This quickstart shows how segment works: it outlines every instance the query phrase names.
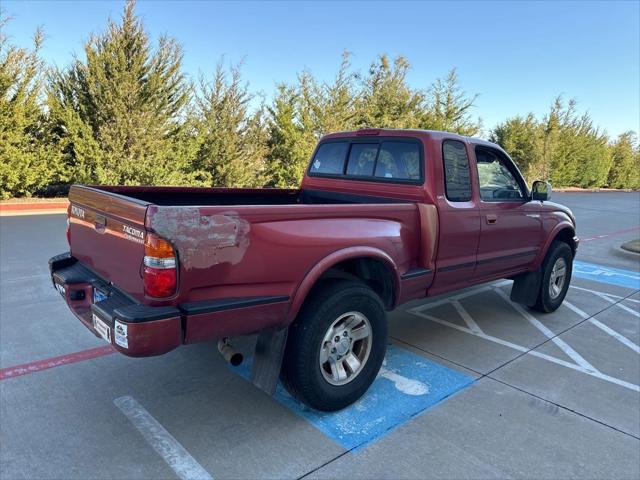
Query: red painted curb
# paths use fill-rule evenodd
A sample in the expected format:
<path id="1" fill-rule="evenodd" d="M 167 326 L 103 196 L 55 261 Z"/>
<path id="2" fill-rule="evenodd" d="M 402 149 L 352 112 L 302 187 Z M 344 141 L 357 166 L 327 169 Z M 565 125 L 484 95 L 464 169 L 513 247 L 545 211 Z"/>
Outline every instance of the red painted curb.
<path id="1" fill-rule="evenodd" d="M 20 376 L 26 375 L 40 371 L 92 359 L 117 352 L 111 345 L 107 345 L 77 352 L 49 358 L 2 369 L 0 371 L 0 381 Z"/>
<path id="2" fill-rule="evenodd" d="M 68 208 L 69 202 L 67 201 L 62 201 L 58 202 L 35 202 L 5 203 L 0 203 L 0 210 L 5 211 L 14 211 L 37 210 L 66 209 Z"/>

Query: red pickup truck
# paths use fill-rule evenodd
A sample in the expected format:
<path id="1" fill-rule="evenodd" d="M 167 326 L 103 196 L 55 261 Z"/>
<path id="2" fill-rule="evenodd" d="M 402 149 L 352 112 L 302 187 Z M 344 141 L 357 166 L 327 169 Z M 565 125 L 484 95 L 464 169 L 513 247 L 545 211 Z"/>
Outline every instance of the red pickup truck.
<path id="1" fill-rule="evenodd" d="M 294 396 L 317 410 L 338 410 L 360 398 L 375 378 L 384 358 L 387 341 L 386 312 L 409 301 L 503 278 L 514 279 L 511 299 L 544 313 L 557 309 L 564 299 L 571 277 L 573 259 L 578 245 L 574 217 L 568 208 L 548 201 L 550 184 L 535 181 L 531 192 L 508 154 L 494 143 L 444 132 L 409 130 L 370 129 L 327 135 L 319 142 L 299 189 L 237 189 L 74 185 L 69 192 L 68 233 L 70 251 L 49 260 L 52 280 L 72 311 L 86 326 L 126 356 L 161 355 L 183 344 L 220 339 L 219 346 L 227 359 L 237 363 L 240 359 L 226 341 L 228 337 L 258 333 L 251 375 L 255 385 L 272 393 L 279 377 Z"/>

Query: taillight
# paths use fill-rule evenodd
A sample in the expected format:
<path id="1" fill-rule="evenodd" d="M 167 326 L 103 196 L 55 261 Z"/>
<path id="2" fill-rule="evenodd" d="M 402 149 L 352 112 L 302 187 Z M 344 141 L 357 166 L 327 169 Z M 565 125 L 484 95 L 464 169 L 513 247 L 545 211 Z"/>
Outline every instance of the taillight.
<path id="1" fill-rule="evenodd" d="M 144 289 L 146 295 L 157 298 L 164 297 L 169 297 L 175 294 L 177 285 L 177 264 L 174 251 L 172 245 L 167 241 L 156 235 L 148 232 L 145 239 L 145 249 L 143 279 Z"/>

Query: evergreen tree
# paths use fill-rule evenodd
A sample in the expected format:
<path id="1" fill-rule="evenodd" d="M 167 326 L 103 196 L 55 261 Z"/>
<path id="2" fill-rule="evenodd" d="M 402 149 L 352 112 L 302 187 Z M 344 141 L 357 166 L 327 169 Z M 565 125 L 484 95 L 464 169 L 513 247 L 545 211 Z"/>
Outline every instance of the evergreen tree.
<path id="1" fill-rule="evenodd" d="M 315 87 L 316 94 L 314 98 L 315 115 L 319 136 L 332 132 L 349 130 L 356 127 L 356 107 L 359 95 L 356 85 L 357 75 L 351 71 L 350 53 L 345 51 L 342 55 L 342 59 L 337 73 L 332 83 L 325 83 L 319 87 Z"/>
<path id="2" fill-rule="evenodd" d="M 269 185 L 282 188 L 297 187 L 307 164 L 316 139 L 312 128 L 309 124 L 309 118 L 300 119 L 299 104 L 299 95 L 295 88 L 281 83 L 277 88 L 277 94 L 272 105 L 268 109 L 269 116 L 268 125 L 268 169 L 271 177 Z"/>
<path id="3" fill-rule="evenodd" d="M 72 173 L 74 181 L 121 184 L 167 184 L 197 181 L 190 172 L 189 158 L 180 157 L 186 149 L 182 142 L 188 139 L 181 117 L 189 100 L 189 88 L 181 72 L 182 50 L 175 40 L 162 36 L 155 50 L 151 48 L 148 36 L 141 21 L 135 14 L 135 2 L 131 0 L 126 3 L 120 24 L 109 19 L 106 32 L 91 36 L 85 47 L 86 60 L 76 59 L 69 68 L 55 73 L 51 79 L 48 97 L 48 107 L 57 146 Z"/>
<path id="4" fill-rule="evenodd" d="M 278 85 L 277 92 L 272 105 L 268 108 L 269 150 L 268 158 L 269 170 L 272 176 L 270 185 L 281 187 L 297 187 L 299 184 L 314 148 L 320 138 L 327 133 L 356 128 L 356 105 L 358 94 L 355 83 L 357 76 L 351 70 L 348 52 L 344 52 L 340 66 L 332 83 L 319 83 L 308 70 L 299 75 L 297 84 L 292 86 L 284 84 Z"/>
<path id="5" fill-rule="evenodd" d="M 610 149 L 607 144 L 607 137 L 596 128 L 588 114 L 578 114 L 576 102 L 572 100 L 565 104 L 560 96 L 554 100 L 548 114 L 539 122 L 531 113 L 525 118 L 518 117 L 508 120 L 494 129 L 490 139 L 499 143 L 506 151 L 510 152 L 516 162 L 530 180 L 548 180 L 557 186 L 601 187 L 605 185 L 612 161 Z"/>
<path id="6" fill-rule="evenodd" d="M 39 54 L 43 39 L 42 32 L 38 30 L 34 36 L 32 49 L 20 48 L 11 44 L 5 30 L 9 18 L 1 17 L 0 22 L 0 198 L 29 195 L 57 180 L 60 173 L 60 166 L 57 155 L 49 149 L 46 140 L 47 132 L 44 127 L 43 116 L 40 103 L 45 66 Z"/>
<path id="7" fill-rule="evenodd" d="M 196 100 L 198 118 L 196 122 L 198 146 L 195 162 L 195 167 L 202 176 L 209 175 L 213 186 L 243 187 L 254 187 L 263 186 L 268 179 L 266 170 L 267 140 L 267 132 L 264 124 L 262 107 L 253 113 L 249 113 L 249 105 L 253 98 L 249 93 L 247 85 L 242 83 L 241 72 L 239 66 L 231 66 L 229 77 L 220 61 L 210 84 L 202 77 L 200 84 L 200 90 Z"/>
<path id="8" fill-rule="evenodd" d="M 631 130 L 620 135 L 615 142 L 611 145 L 612 165 L 608 177 L 608 186 L 615 188 L 629 188 L 640 189 L 640 146 L 638 143 L 637 135 Z"/>
<path id="9" fill-rule="evenodd" d="M 490 137 L 490 141 L 500 144 L 510 155 L 529 182 L 534 180 L 543 178 L 537 170 L 539 166 L 538 162 L 541 157 L 542 151 L 540 140 L 540 126 L 532 113 L 524 117 L 515 117 L 507 120 L 495 128 Z"/>
<path id="10" fill-rule="evenodd" d="M 454 132 L 463 135 L 472 136 L 478 134 L 481 128 L 481 122 L 472 120 L 470 112 L 474 105 L 478 95 L 469 96 L 460 88 L 456 70 L 452 69 L 445 79 L 437 79 L 432 85 L 428 92 L 428 104 L 427 109 L 420 123 L 421 128 Z"/>
<path id="11" fill-rule="evenodd" d="M 363 80 L 359 100 L 359 127 L 384 128 L 419 128 L 424 114 L 425 93 L 408 87 L 406 79 L 410 68 L 408 60 L 403 56 L 396 57 L 392 63 L 386 55 L 381 55 L 377 60 L 371 64 L 368 74 Z"/>

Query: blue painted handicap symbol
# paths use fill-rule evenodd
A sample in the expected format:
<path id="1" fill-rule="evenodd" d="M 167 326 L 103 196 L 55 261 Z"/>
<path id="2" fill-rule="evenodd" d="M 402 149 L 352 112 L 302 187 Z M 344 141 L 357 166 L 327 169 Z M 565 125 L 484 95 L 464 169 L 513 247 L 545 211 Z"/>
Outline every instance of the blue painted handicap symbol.
<path id="1" fill-rule="evenodd" d="M 627 270 L 614 268 L 580 261 L 574 261 L 573 268 L 573 276 L 579 278 L 635 289 L 640 289 L 640 271 Z"/>
<path id="2" fill-rule="evenodd" d="M 290 396 L 282 386 L 278 386 L 275 397 L 280 402 L 296 414 L 310 422 L 318 429 L 348 450 L 361 447 L 378 439 L 383 435 L 473 382 L 473 378 L 454 370 L 435 363 L 401 348 L 389 344 L 387 351 L 385 362 L 378 376 L 368 391 L 360 400 L 343 410 L 331 413 L 319 412 L 307 407 Z M 237 369 L 242 376 L 248 379 L 250 375 L 250 364 L 248 362 Z"/>

